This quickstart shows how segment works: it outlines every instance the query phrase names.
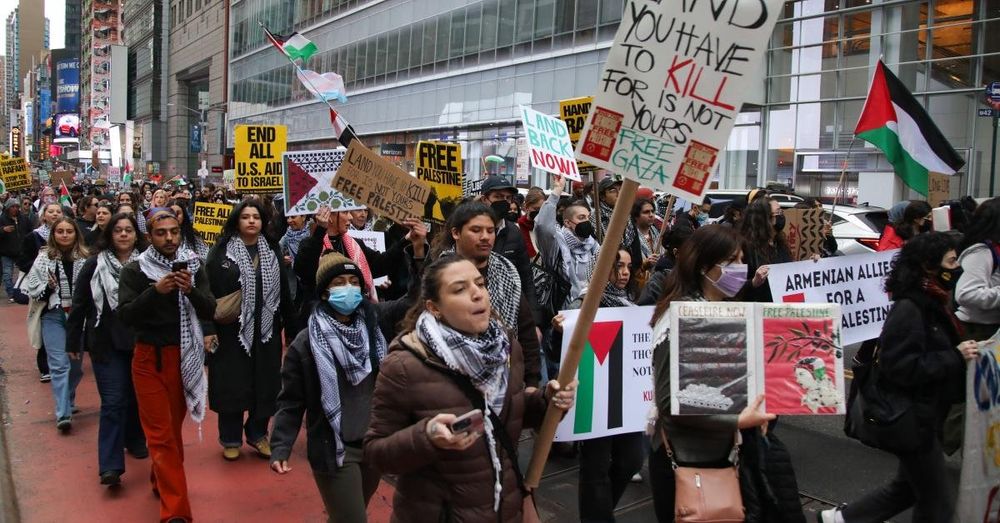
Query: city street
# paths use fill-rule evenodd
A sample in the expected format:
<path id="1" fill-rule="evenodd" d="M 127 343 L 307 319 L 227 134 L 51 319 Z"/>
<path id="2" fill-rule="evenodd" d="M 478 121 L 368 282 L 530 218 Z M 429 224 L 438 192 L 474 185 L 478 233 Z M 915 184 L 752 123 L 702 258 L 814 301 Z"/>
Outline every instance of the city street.
<path id="1" fill-rule="evenodd" d="M 98 484 L 96 441 L 99 401 L 88 361 L 84 363 L 85 375 L 78 390 L 77 403 L 82 412 L 75 416 L 72 434 L 61 437 L 53 425 L 50 386 L 39 382 L 33 353 L 27 346 L 24 324 L 25 306 L 0 303 L 0 366 L 2 370 L 5 458 L 9 466 L 21 522 L 78 521 L 136 521 L 153 520 L 159 504 L 148 488 L 149 461 L 127 458 L 127 469 L 121 488 L 110 490 Z M 211 411 L 200 429 L 188 420 L 185 425 L 186 470 L 195 516 L 201 521 L 286 521 L 323 522 L 323 509 L 305 458 L 304 432 L 299 439 L 292 462 L 293 471 L 283 478 L 268 471 L 265 461 L 255 457 L 245 446 L 242 459 L 232 463 L 223 461 L 216 439 L 215 415 Z M 776 431 L 791 450 L 808 521 L 813 521 L 813 511 L 849 500 L 887 481 L 896 467 L 892 456 L 867 448 L 841 435 L 841 417 L 784 417 Z M 564 522 L 576 521 L 576 459 L 553 458 L 549 461 L 537 499 L 543 520 Z M 619 522 L 654 522 L 648 482 L 631 485 L 618 509 Z M 371 522 L 387 521 L 391 510 L 392 485 L 384 481 L 368 509 Z M 526 466 L 532 443 L 527 431 L 521 445 L 521 462 Z M 0 459 L 0 493 L 8 479 Z M 9 516 L 15 508 L 4 498 L 3 511 Z M 957 474 L 957 461 L 953 460 L 952 472 Z"/>

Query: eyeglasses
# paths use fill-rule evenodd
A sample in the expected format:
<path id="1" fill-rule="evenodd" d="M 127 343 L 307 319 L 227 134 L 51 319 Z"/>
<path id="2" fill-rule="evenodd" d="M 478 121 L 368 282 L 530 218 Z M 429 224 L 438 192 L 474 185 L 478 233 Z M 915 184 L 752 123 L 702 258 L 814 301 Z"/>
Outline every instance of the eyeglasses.
<path id="1" fill-rule="evenodd" d="M 615 194 L 619 193 L 619 188 L 617 187 L 612 187 L 610 188 L 609 188 L 604 192 L 609 193 L 615 193 Z"/>

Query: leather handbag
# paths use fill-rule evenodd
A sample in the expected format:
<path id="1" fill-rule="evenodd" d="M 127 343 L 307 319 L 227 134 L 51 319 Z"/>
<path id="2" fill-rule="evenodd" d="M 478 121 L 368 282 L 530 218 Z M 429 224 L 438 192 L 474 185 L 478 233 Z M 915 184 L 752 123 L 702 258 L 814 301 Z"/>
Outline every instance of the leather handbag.
<path id="1" fill-rule="evenodd" d="M 660 433 L 665 450 L 670 460 L 675 478 L 675 523 L 741 523 L 745 521 L 745 513 L 739 481 L 738 464 L 734 458 L 732 467 L 715 468 L 679 466 L 676 461 L 665 431 L 661 429 Z M 730 456 L 738 456 L 738 442 Z"/>
<path id="2" fill-rule="evenodd" d="M 926 430 L 920 422 L 912 400 L 907 392 L 894 387 L 880 379 L 880 367 L 877 347 L 863 347 L 854 358 L 853 377 L 848 397 L 844 431 L 847 436 L 858 440 L 868 446 L 894 453 L 908 453 L 918 450 L 926 440 Z"/>
<path id="3" fill-rule="evenodd" d="M 216 308 L 213 319 L 214 322 L 221 325 L 226 325 L 234 323 L 239 319 L 241 312 L 241 306 L 243 298 L 242 291 L 242 286 L 235 291 L 216 299 Z M 252 259 L 255 271 L 259 264 L 259 256 Z"/>

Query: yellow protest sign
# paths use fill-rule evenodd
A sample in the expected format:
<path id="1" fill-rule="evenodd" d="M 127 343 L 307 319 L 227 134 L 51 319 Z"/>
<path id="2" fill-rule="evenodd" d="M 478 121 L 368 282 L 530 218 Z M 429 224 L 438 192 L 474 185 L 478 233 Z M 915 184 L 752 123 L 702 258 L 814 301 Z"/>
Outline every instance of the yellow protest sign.
<path id="1" fill-rule="evenodd" d="M 207 244 L 211 246 L 215 244 L 233 208 L 233 205 L 223 204 L 216 204 L 197 202 L 194 208 L 194 214 L 192 224 L 194 229 L 200 234 Z"/>
<path id="2" fill-rule="evenodd" d="M 460 144 L 434 141 L 420 141 L 417 147 L 417 155 L 418 165 L 416 170 L 417 178 L 426 182 L 436 194 L 439 201 L 449 206 L 456 205 L 462 197 L 463 173 L 462 149 Z M 443 222 L 445 218 L 440 205 L 435 205 L 432 217 Z"/>
<path id="3" fill-rule="evenodd" d="M 283 191 L 282 156 L 287 146 L 287 127 L 283 125 L 237 125 L 235 129 L 235 139 L 234 150 L 236 175 L 233 186 L 236 190 L 254 193 L 266 193 Z"/>
<path id="4" fill-rule="evenodd" d="M 22 158 L 0 159 L 0 175 L 7 191 L 17 190 L 30 187 L 32 183 L 31 181 L 30 170 L 26 161 Z"/>
<path id="5" fill-rule="evenodd" d="M 366 148 L 357 140 L 352 140 L 344 159 L 333 180 L 333 188 L 345 196 L 374 210 L 381 216 L 400 224 L 406 219 L 422 219 L 435 221 L 432 211 L 437 202 L 428 184 L 404 172 L 393 164 Z"/>
<path id="6" fill-rule="evenodd" d="M 586 119 L 593 101 L 593 96 L 582 97 L 562 100 L 560 102 L 560 111 L 559 118 L 565 122 L 567 126 L 572 144 L 575 149 L 586 122 Z M 578 169 L 593 168 L 590 164 L 581 161 L 577 161 Z"/>

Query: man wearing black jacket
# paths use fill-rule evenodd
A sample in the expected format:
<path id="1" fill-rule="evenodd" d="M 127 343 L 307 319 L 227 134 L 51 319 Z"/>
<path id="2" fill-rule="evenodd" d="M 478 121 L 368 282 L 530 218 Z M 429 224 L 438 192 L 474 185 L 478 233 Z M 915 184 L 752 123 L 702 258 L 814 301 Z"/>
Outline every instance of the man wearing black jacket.
<path id="1" fill-rule="evenodd" d="M 499 219 L 497 227 L 493 251 L 505 257 L 515 266 L 521 281 L 521 288 L 524 295 L 531 308 L 533 318 L 537 325 L 540 320 L 540 312 L 534 286 L 533 273 L 524 240 L 516 221 L 509 220 L 510 204 L 516 192 L 515 188 L 505 177 L 495 176 L 490 176 L 482 183 L 480 200 L 492 209 Z"/>
<path id="2" fill-rule="evenodd" d="M 350 239 L 348 231 L 351 218 L 350 211 L 332 211 L 324 205 L 317 213 L 314 218 L 316 226 L 311 236 L 301 242 L 294 266 L 294 270 L 301 286 L 300 290 L 303 294 L 303 307 L 311 307 L 311 302 L 317 298 L 315 282 L 320 256 L 326 252 L 338 252 L 353 260 L 373 279 L 388 275 L 395 270 L 406 255 L 422 261 L 428 248 L 426 241 L 426 227 L 421 220 L 409 220 L 403 224 L 411 230 L 402 240 L 390 245 L 384 253 L 373 250 L 361 242 Z M 369 281 L 367 287 L 374 294 L 372 286 Z M 302 310 L 307 315 L 309 308 Z"/>
<path id="3" fill-rule="evenodd" d="M 19 198 L 13 197 L 4 202 L 3 213 L 0 217 L 0 270 L 2 274 L 4 289 L 10 302 L 14 302 L 14 271 L 17 261 L 21 254 L 21 249 L 24 238 L 28 236 L 32 230 L 30 221 L 21 215 Z"/>

